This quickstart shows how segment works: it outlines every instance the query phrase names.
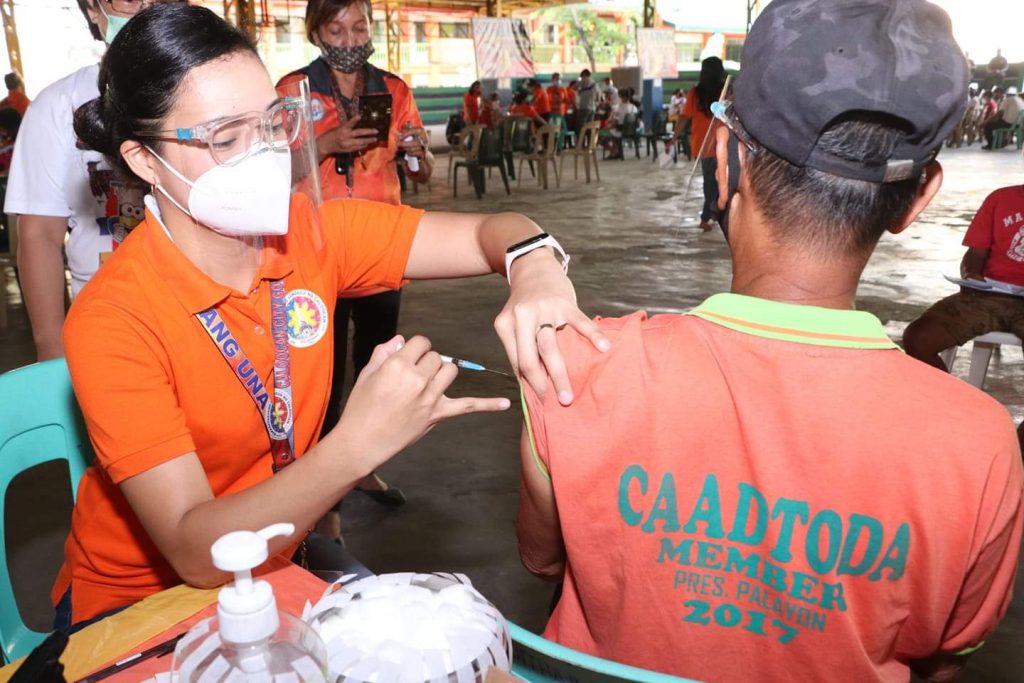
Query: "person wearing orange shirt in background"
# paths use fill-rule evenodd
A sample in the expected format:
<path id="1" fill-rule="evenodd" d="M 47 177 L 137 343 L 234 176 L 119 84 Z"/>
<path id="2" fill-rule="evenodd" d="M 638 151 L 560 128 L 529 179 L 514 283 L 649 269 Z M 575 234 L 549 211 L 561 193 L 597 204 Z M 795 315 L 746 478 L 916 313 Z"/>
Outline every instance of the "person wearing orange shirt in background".
<path id="1" fill-rule="evenodd" d="M 467 125 L 472 125 L 479 122 L 481 103 L 481 85 L 480 81 L 474 81 L 463 98 L 463 115 Z"/>
<path id="2" fill-rule="evenodd" d="M 567 89 L 561 86 L 560 73 L 553 73 L 551 83 L 546 90 L 551 108 L 551 113 L 555 115 L 564 116 L 566 115 L 568 99 Z"/>
<path id="3" fill-rule="evenodd" d="M 902 353 L 877 317 L 856 308 L 858 282 L 882 234 L 905 231 L 937 195 L 943 170 L 935 158 L 966 108 L 967 66 L 945 11 L 923 0 L 773 0 L 747 34 L 733 102 L 714 133 L 732 256 L 732 292 L 713 295 L 687 315 L 633 315 L 600 321 L 615 349 L 598 355 L 571 331 L 555 333 L 580 396 L 568 409 L 523 387 L 527 416 L 521 451 L 522 486 L 517 527 L 523 564 L 540 577 L 565 583 L 543 637 L 575 650 L 675 676 L 704 681 L 783 681 L 907 683 L 912 671 L 926 681 L 949 681 L 994 632 L 1009 605 L 1021 548 L 1023 471 L 1015 430 L 1008 411 L 991 397 Z M 845 47 L 844 70 L 825 67 L 838 47 Z"/>
<path id="4" fill-rule="evenodd" d="M 12 72 L 5 75 L 4 79 L 8 92 L 8 96 L 0 102 L 0 108 L 11 108 L 18 112 L 19 115 L 23 117 L 31 103 L 31 101 L 24 92 L 24 86 L 19 74 Z"/>
<path id="5" fill-rule="evenodd" d="M 533 123 L 535 129 L 548 123 L 538 112 L 532 104 L 528 102 L 528 95 L 524 92 L 517 92 L 513 97 L 512 103 L 509 109 L 509 116 L 530 118 Z"/>
<path id="6" fill-rule="evenodd" d="M 483 105 L 481 109 L 479 120 L 480 124 L 489 127 L 495 127 L 499 126 L 503 118 L 500 100 L 498 93 L 493 93 L 484 99 Z"/>
<path id="7" fill-rule="evenodd" d="M 180 583 L 209 589 L 231 579 L 211 564 L 210 544 L 227 532 L 289 522 L 295 532 L 270 542 L 270 554 L 288 559 L 302 542 L 314 553 L 306 530 L 367 474 L 450 416 L 509 408 L 508 398 L 445 397 L 458 370 L 435 353 L 425 337 L 394 337 L 377 349 L 353 388 L 341 419 L 322 433 L 332 374 L 333 334 L 344 334 L 331 320 L 338 291 L 374 286 L 397 287 L 403 280 L 466 277 L 496 272 L 510 276 L 509 301 L 495 325 L 518 373 L 544 392 L 551 368 L 565 403 L 574 400 L 550 329 L 563 322 L 600 334 L 575 303 L 575 292 L 553 250 L 561 248 L 521 214 L 430 213 L 408 207 L 358 200 L 327 200 L 319 208 L 291 185 L 315 138 L 305 129 L 304 102 L 281 99 L 249 36 L 204 7 L 177 2 L 143 9 L 111 43 L 100 68 L 99 95 L 76 110 L 77 137 L 107 158 L 125 176 L 134 175 L 155 191 L 146 198 L 146 218 L 79 294 L 64 327 L 68 368 L 96 457 L 81 479 L 60 573 L 52 591 L 57 628 L 68 631 Z"/>
<path id="8" fill-rule="evenodd" d="M 548 94 L 537 79 L 532 78 L 527 81 L 527 87 L 530 93 L 532 99 L 531 103 L 539 116 L 546 122 L 552 113 L 552 106 Z"/>
<path id="9" fill-rule="evenodd" d="M 321 49 L 322 55 L 308 66 L 282 79 L 282 85 L 307 75 L 314 100 L 313 114 L 321 163 L 321 179 L 324 197 L 366 199 L 401 205 L 401 191 L 398 168 L 408 177 L 423 184 L 432 176 L 434 157 L 425 147 L 426 134 L 410 88 L 398 76 L 379 69 L 366 61 L 374 50 L 371 37 L 372 7 L 368 0 L 308 0 L 305 23 L 308 40 Z M 339 302 L 335 318 L 340 333 L 335 336 L 335 376 L 326 424 L 333 424 L 340 414 L 344 391 L 349 319 L 353 320 L 352 360 L 356 377 L 369 360 L 374 347 L 393 337 L 397 329 L 402 290 L 374 288 L 359 292 L 347 292 Z M 386 140 L 377 141 L 375 129 L 359 127 L 358 102 L 363 94 L 390 94 L 392 98 L 391 126 Z M 379 503 L 393 507 L 404 504 L 404 495 L 374 475 L 357 487 Z M 409 167 L 411 157 L 417 159 L 418 171 Z M 335 519 L 329 526 L 338 527 Z"/>
<path id="10" fill-rule="evenodd" d="M 685 128 L 687 119 L 691 121 L 691 158 L 700 157 L 703 176 L 703 188 L 704 202 L 700 217 L 700 228 L 705 232 L 712 229 L 712 221 L 719 221 L 719 212 L 717 206 L 719 193 L 716 177 L 717 164 L 713 143 L 703 144 L 714 123 L 710 108 L 711 104 L 719 99 L 726 79 L 724 65 L 719 57 L 710 57 L 703 60 L 698 85 L 692 89 L 687 96 L 685 104 L 670 141 L 666 143 L 666 150 L 671 151 Z"/>

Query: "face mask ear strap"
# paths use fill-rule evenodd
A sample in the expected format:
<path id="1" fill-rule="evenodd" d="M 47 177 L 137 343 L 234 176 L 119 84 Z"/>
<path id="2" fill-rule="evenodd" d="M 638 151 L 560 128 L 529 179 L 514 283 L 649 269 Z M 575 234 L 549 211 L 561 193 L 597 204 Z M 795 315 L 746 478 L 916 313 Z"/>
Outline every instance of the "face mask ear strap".
<path id="1" fill-rule="evenodd" d="M 184 183 L 190 188 L 194 188 L 194 182 L 188 179 L 148 145 L 143 146 L 169 171 L 176 177 Z"/>

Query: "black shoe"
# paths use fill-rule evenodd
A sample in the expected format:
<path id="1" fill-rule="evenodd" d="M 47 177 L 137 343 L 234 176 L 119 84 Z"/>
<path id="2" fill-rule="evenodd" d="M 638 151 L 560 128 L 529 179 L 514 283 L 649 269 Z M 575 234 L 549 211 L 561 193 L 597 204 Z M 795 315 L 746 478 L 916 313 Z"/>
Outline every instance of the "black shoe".
<path id="1" fill-rule="evenodd" d="M 990 146 L 986 145 L 981 147 L 982 150 L 990 151 L 993 149 L 992 146 Z"/>
<path id="2" fill-rule="evenodd" d="M 403 506 L 407 500 L 401 490 L 389 485 L 387 489 L 381 490 L 366 489 L 358 487 L 355 488 L 375 502 L 385 507 L 396 508 Z"/>

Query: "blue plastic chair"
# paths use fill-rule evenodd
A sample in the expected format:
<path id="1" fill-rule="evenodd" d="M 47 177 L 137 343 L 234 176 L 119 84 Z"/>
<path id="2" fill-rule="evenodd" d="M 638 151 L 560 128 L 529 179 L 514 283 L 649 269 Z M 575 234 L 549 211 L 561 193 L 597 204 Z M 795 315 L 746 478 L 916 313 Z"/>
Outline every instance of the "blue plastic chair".
<path id="1" fill-rule="evenodd" d="M 7 663 L 27 654 L 48 635 L 33 631 L 25 625 L 18 609 L 9 573 L 4 520 L 8 487 L 17 475 L 37 465 L 56 460 L 64 460 L 68 463 L 72 497 L 76 497 L 78 483 L 93 457 L 86 430 L 75 400 L 66 364 L 63 359 L 54 359 L 0 374 L 0 650 Z"/>
<path id="2" fill-rule="evenodd" d="M 509 628 L 513 643 L 513 660 L 512 673 L 529 683 L 549 683 L 568 682 L 591 683 L 696 683 L 695 681 L 633 667 L 579 652 L 547 640 L 510 622 Z"/>

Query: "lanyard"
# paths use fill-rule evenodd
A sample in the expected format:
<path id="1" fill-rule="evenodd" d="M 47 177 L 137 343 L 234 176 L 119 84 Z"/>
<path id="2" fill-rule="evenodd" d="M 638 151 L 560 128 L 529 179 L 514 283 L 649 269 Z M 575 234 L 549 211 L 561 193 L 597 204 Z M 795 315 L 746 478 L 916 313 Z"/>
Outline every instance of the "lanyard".
<path id="1" fill-rule="evenodd" d="M 343 124 L 350 118 L 354 118 L 359 112 L 360 99 L 365 90 L 365 66 L 357 72 L 354 94 L 347 107 L 346 101 L 338 86 L 333 73 L 330 74 L 330 79 L 332 94 L 335 101 L 339 122 Z M 347 153 L 348 163 L 345 174 L 348 197 L 351 199 L 354 187 L 355 161 L 360 155 L 356 153 Z"/>
<path id="2" fill-rule="evenodd" d="M 271 294 L 271 319 L 272 337 L 275 349 L 273 377 L 273 394 L 269 393 L 255 367 L 242 350 L 238 342 L 214 307 L 197 314 L 199 320 L 246 391 L 254 401 L 262 417 L 270 439 L 274 473 L 295 461 L 294 446 L 290 350 L 288 340 L 285 300 L 285 286 L 282 280 L 271 280 L 270 284 Z"/>

